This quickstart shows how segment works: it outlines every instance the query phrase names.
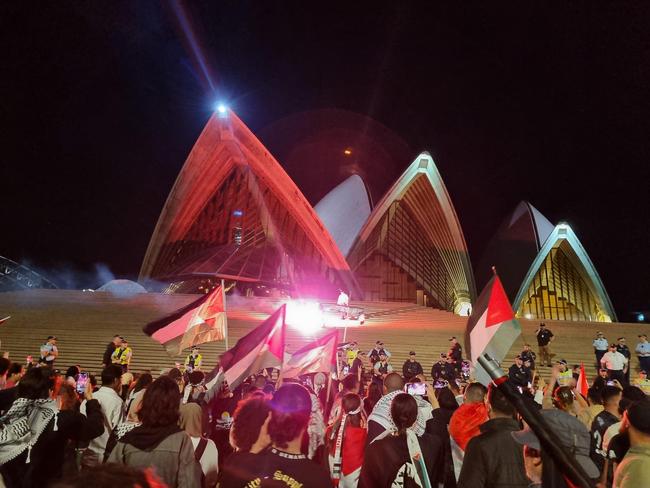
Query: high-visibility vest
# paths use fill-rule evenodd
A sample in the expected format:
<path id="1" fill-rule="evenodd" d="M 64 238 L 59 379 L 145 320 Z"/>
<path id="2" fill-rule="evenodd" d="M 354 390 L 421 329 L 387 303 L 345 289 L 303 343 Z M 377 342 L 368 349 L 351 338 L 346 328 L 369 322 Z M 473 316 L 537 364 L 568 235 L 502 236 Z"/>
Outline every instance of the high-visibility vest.
<path id="1" fill-rule="evenodd" d="M 192 354 L 189 354 L 186 358 L 185 362 L 185 366 L 186 368 L 190 368 L 193 370 L 200 370 L 200 368 L 202 360 L 202 356 L 203 355 L 199 354 L 196 356 L 192 356 Z"/>
<path id="2" fill-rule="evenodd" d="M 557 380 L 558 385 L 561 386 L 569 386 L 571 383 L 572 378 L 573 380 L 573 375 L 572 371 L 568 370 L 563 372 L 558 373 Z"/>
<path id="3" fill-rule="evenodd" d="M 129 364 L 132 353 L 132 349 L 130 347 L 120 348 L 115 349 L 112 355 L 112 362 L 116 364 L 127 365 Z"/>

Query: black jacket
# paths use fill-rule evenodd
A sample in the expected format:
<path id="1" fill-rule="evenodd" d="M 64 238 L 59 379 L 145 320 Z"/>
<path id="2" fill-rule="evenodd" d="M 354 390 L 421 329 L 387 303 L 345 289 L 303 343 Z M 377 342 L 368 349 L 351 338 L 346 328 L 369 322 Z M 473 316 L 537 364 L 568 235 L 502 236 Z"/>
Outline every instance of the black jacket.
<path id="1" fill-rule="evenodd" d="M 107 346 L 105 351 L 103 355 L 102 363 L 106 366 L 112 364 L 112 355 L 116 348 L 115 344 L 111 341 Z"/>
<path id="2" fill-rule="evenodd" d="M 404 464 L 410 462 L 410 458 L 405 435 L 389 436 L 372 443 L 366 450 L 358 484 L 358 488 L 388 488 L 392 486 L 398 472 Z M 441 464 L 442 452 L 442 442 L 440 438 L 425 433 L 418 439 L 432 486 L 437 486 L 438 481 L 442 478 L 442 468 Z"/>
<path id="3" fill-rule="evenodd" d="M 21 488 L 46 487 L 61 477 L 64 461 L 65 447 L 68 440 L 89 441 L 102 434 L 104 430 L 104 419 L 101 407 L 97 400 L 89 400 L 86 407 L 87 417 L 76 411 L 66 410 L 58 413 L 56 424 L 58 429 L 54 431 L 54 418 L 49 424 L 33 446 L 30 457 L 30 463 L 26 463 L 27 450 L 1 467 L 0 470 L 7 488 Z"/>
<path id="4" fill-rule="evenodd" d="M 512 438 L 511 432 L 521 430 L 519 425 L 513 418 L 496 418 L 488 421 L 480 426 L 481 434 L 471 439 L 466 448 L 462 468 L 458 482 L 458 488 L 527 488 L 530 482 L 525 473 L 522 446 Z"/>
<path id="5" fill-rule="evenodd" d="M 421 364 L 416 361 L 412 362 L 408 360 L 404 363 L 403 368 L 403 376 L 407 382 L 419 374 L 423 374 L 423 370 Z"/>

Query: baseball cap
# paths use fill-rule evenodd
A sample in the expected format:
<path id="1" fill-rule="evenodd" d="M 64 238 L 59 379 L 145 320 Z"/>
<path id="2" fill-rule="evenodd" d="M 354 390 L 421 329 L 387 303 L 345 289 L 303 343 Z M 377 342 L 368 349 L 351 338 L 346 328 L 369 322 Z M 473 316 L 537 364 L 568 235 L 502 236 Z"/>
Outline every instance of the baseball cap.
<path id="1" fill-rule="evenodd" d="M 556 364 L 561 364 L 567 366 L 568 364 L 566 360 L 564 359 L 560 359 L 556 361 Z"/>
<path id="2" fill-rule="evenodd" d="M 555 409 L 556 410 L 543 410 L 541 414 L 551 430 L 556 434 L 562 446 L 572 454 L 590 478 L 597 478 L 601 473 L 590 457 L 590 435 L 585 426 L 575 417 L 564 411 Z M 525 445 L 537 450 L 541 449 L 540 441 L 529 426 L 523 430 L 511 433 L 512 437 L 520 444 Z M 646 416 L 650 419 L 650 415 Z"/>
<path id="3" fill-rule="evenodd" d="M 604 335 L 602 331 L 598 331 L 597 334 L 598 335 Z"/>
<path id="4" fill-rule="evenodd" d="M 626 413 L 629 423 L 636 429 L 646 434 L 650 434 L 650 399 L 645 399 L 634 403 L 628 408 Z"/>

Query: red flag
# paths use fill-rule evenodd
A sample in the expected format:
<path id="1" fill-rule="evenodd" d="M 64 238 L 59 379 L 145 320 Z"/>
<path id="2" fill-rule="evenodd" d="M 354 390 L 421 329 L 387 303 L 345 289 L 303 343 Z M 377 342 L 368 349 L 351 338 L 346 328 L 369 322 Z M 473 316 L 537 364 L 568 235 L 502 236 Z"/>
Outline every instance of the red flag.
<path id="1" fill-rule="evenodd" d="M 585 364 L 581 363 L 579 377 L 577 383 L 577 388 L 578 392 L 586 398 L 588 392 L 589 386 L 585 371 L 584 365 Z"/>
<path id="2" fill-rule="evenodd" d="M 200 344 L 221 340 L 225 338 L 227 323 L 225 308 L 225 299 L 222 286 L 218 286 L 211 292 L 203 296 L 197 300 L 167 316 L 150 323 L 143 328 L 144 332 L 163 345 L 170 354 L 179 355 L 182 350 Z"/>
<path id="3" fill-rule="evenodd" d="M 5 317 L 1 319 L 0 320 L 0 325 L 2 324 L 11 318 L 11 316 L 7 316 Z"/>
<path id="4" fill-rule="evenodd" d="M 336 330 L 308 344 L 292 354 L 288 362 L 285 363 L 281 372 L 283 378 L 293 378 L 305 374 L 320 372 L 329 373 L 336 367 L 336 356 L 338 340 L 338 331 Z"/>
<path id="5" fill-rule="evenodd" d="M 486 353 L 499 362 L 503 360 L 515 341 L 521 333 L 521 326 L 515 318 L 512 308 L 499 278 L 495 273 L 480 295 L 472 311 L 471 317 L 468 321 L 465 337 L 465 346 L 467 350 L 467 354 L 475 368 L 475 376 L 478 381 L 486 385 L 490 383 L 491 379 L 477 361 L 478 357 Z"/>
<path id="6" fill-rule="evenodd" d="M 235 388 L 247 377 L 260 371 L 265 368 L 275 367 L 280 368 L 283 362 L 285 343 L 285 329 L 286 305 L 283 305 L 261 324 L 246 335 L 238 340 L 235 346 L 221 355 L 219 367 L 224 371 L 225 377 L 231 390 Z"/>

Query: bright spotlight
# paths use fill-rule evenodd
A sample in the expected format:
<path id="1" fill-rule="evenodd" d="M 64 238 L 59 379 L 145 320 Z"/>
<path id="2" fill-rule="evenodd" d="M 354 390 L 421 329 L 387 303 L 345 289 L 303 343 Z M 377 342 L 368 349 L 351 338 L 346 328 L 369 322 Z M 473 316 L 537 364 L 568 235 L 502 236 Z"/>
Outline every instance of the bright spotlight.
<path id="1" fill-rule="evenodd" d="M 308 335 L 313 334 L 323 327 L 323 315 L 319 303 L 317 302 L 305 300 L 292 300 L 287 302 L 286 319 L 287 324 L 296 329 L 303 334 Z"/>
<path id="2" fill-rule="evenodd" d="M 218 103 L 215 108 L 216 111 L 220 117 L 224 117 L 226 116 L 228 111 L 228 107 L 224 104 L 222 103 Z"/>

